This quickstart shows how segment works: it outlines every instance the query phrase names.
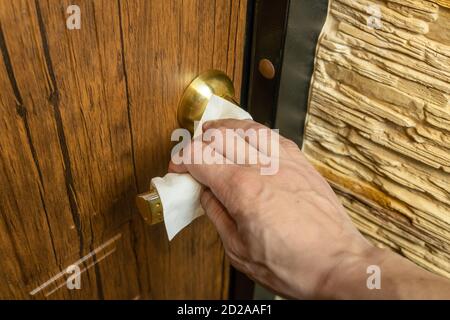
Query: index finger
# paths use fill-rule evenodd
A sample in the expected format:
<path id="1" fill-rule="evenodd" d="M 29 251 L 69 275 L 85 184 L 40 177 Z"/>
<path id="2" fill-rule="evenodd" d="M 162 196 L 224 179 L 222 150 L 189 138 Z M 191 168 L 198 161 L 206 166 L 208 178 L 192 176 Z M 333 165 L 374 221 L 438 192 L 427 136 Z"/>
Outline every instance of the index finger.
<path id="1" fill-rule="evenodd" d="M 220 119 L 222 120 L 216 120 L 205 122 L 203 125 L 203 131 L 206 131 L 210 129 L 219 129 L 224 128 L 234 130 L 243 139 L 251 146 L 265 155 L 270 156 L 271 154 L 271 143 L 269 143 L 275 139 L 272 138 L 278 138 L 279 135 L 271 129 L 252 120 Z"/>

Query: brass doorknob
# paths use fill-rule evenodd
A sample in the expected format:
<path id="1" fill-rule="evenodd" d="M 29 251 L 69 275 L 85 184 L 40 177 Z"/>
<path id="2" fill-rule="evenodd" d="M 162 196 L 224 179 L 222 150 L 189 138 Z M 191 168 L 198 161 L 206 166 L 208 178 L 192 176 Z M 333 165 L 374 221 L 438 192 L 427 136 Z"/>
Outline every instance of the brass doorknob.
<path id="1" fill-rule="evenodd" d="M 200 121 L 211 97 L 215 95 L 230 101 L 236 103 L 234 98 L 235 92 L 232 80 L 223 72 L 216 70 L 210 70 L 203 73 L 193 80 L 185 90 L 178 106 L 177 117 L 180 127 L 187 129 L 193 134 L 194 132 L 194 125 L 196 121 Z M 163 221 L 163 209 L 161 201 L 156 189 L 152 185 L 149 192 L 141 194 L 136 197 L 136 201 L 137 207 L 141 215 L 148 224 L 152 225 L 157 224 Z"/>
<path id="2" fill-rule="evenodd" d="M 180 101 L 178 108 L 177 116 L 180 127 L 187 129 L 193 134 L 194 130 L 194 122 L 200 120 L 212 95 L 218 96 L 234 102 L 234 98 L 235 92 L 232 80 L 223 72 L 216 70 L 210 70 L 203 73 L 191 82 L 191 83 L 186 89 Z"/>
<path id="3" fill-rule="evenodd" d="M 136 204 L 139 211 L 141 215 L 146 223 L 152 225 L 157 224 L 163 221 L 163 213 L 162 204 L 158 193 L 155 188 L 151 187 L 149 192 L 141 194 L 136 197 Z"/>

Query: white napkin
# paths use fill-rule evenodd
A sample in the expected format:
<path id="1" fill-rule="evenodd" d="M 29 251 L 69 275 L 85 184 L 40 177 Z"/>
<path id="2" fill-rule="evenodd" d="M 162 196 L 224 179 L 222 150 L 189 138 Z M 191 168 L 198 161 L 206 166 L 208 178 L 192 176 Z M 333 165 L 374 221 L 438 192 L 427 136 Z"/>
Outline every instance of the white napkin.
<path id="1" fill-rule="evenodd" d="M 189 174 L 180 174 L 170 173 L 162 178 L 154 178 L 151 183 L 156 189 L 159 195 L 163 207 L 164 221 L 169 240 L 173 239 L 177 233 L 187 226 L 198 217 L 204 214 L 204 211 L 199 202 L 203 187 Z"/>
<path id="2" fill-rule="evenodd" d="M 164 216 L 164 221 L 169 240 L 171 240 L 183 229 L 198 217 L 205 213 L 200 203 L 200 198 L 203 187 L 188 174 L 176 174 L 170 173 L 162 178 L 154 178 L 151 183 L 156 189 L 161 200 Z M 225 119 L 236 119 L 241 120 L 252 119 L 249 113 L 227 100 L 214 95 L 211 98 L 199 123 L 195 130 L 194 138 L 202 134 L 202 124 L 207 121 Z"/>

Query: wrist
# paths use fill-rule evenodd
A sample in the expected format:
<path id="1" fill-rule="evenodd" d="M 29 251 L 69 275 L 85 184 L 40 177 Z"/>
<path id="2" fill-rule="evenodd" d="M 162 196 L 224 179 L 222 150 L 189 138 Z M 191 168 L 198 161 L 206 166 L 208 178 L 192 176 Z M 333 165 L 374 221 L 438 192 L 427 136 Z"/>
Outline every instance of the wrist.
<path id="1" fill-rule="evenodd" d="M 388 250 L 380 249 L 375 247 L 371 247 L 358 253 L 347 253 L 332 269 L 318 292 L 317 298 L 324 299 L 436 299 L 449 298 L 450 290 L 450 283 L 442 278 L 420 268 L 411 262 Z M 375 277 L 379 277 L 379 282 L 373 281 Z"/>
<path id="2" fill-rule="evenodd" d="M 320 285 L 317 289 L 317 298 L 322 299 L 356 299 L 365 297 L 369 290 L 367 282 L 368 278 L 371 274 L 367 272 L 372 269 L 371 267 L 379 267 L 386 258 L 386 251 L 371 245 L 366 244 L 357 249 L 350 250 L 344 250 L 336 256 L 335 263 L 333 263 L 329 270 L 322 280 Z"/>

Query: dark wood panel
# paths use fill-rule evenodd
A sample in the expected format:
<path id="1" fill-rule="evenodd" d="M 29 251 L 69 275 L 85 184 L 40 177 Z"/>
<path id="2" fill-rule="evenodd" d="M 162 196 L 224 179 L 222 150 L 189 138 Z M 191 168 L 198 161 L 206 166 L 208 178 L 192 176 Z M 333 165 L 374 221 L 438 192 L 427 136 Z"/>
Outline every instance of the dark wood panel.
<path id="1" fill-rule="evenodd" d="M 82 16 L 81 30 L 67 30 L 66 25 L 66 9 L 72 2 L 63 0 L 0 0 L 0 120 L 2 131 L 0 138 L 0 269 L 0 298 L 99 299 L 168 298 L 226 298 L 228 286 L 228 268 L 219 237 L 206 218 L 200 219 L 169 244 L 163 225 L 152 227 L 145 226 L 134 207 L 134 197 L 138 192 L 146 190 L 151 177 L 165 174 L 170 153 L 170 134 L 176 126 L 176 107 L 183 89 L 199 72 L 211 68 L 222 69 L 235 79 L 236 87 L 240 87 L 244 44 L 246 1 L 158 0 L 77 0 Z M 86 256 L 79 266 L 83 269 L 81 290 L 68 290 L 65 285 L 65 268 Z M 54 282 L 46 282 L 56 275 L 60 275 Z"/>
<path id="2" fill-rule="evenodd" d="M 176 109 L 183 90 L 198 73 L 211 68 L 217 68 L 228 72 L 231 77 L 236 77 L 235 82 L 239 88 L 241 78 L 246 6 L 245 1 L 198 1 L 178 1 L 135 2 L 129 1 L 122 3 L 121 11 L 130 14 L 122 16 L 123 20 L 125 63 L 127 70 L 133 132 L 141 132 L 133 137 L 136 158 L 135 160 L 139 191 L 147 190 L 152 177 L 166 173 L 171 147 L 170 137 L 172 130 L 177 127 L 176 116 Z M 211 225 L 205 218 L 201 218 L 169 244 L 163 225 L 151 227 L 145 226 L 136 234 L 139 254 L 143 261 L 139 264 L 145 292 L 150 292 L 149 298 L 225 298 L 228 290 L 228 271 L 219 237 Z M 162 24 L 150 24 L 146 21 L 156 21 L 166 16 Z M 144 49 L 141 43 L 150 43 Z"/>

